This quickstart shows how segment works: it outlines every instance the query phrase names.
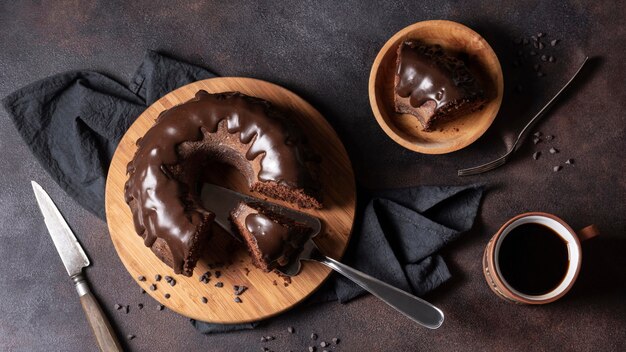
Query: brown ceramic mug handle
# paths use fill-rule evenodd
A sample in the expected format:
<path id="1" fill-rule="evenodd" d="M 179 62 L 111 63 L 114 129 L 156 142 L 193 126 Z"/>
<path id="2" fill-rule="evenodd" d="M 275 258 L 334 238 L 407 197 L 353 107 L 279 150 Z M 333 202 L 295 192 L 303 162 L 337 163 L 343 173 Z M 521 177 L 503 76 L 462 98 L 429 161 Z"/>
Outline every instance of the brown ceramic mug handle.
<path id="1" fill-rule="evenodd" d="M 596 225 L 592 224 L 576 232 L 579 239 L 581 242 L 590 239 L 599 235 L 600 234 L 599 230 Z"/>

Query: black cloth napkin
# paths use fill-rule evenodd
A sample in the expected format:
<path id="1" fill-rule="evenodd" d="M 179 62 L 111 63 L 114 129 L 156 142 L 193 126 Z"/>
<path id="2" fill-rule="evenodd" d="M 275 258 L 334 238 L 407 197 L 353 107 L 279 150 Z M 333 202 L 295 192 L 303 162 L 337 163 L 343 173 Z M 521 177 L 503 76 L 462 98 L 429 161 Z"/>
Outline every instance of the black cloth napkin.
<path id="1" fill-rule="evenodd" d="M 127 86 L 100 73 L 89 71 L 72 71 L 49 77 L 29 85 L 9 95 L 2 101 L 17 129 L 42 165 L 62 188 L 81 205 L 104 220 L 104 189 L 108 167 L 118 142 L 132 122 L 152 103 L 168 92 L 188 83 L 216 76 L 208 70 L 149 51 Z M 458 187 L 441 187 L 429 186 L 383 191 L 360 190 L 358 212 L 352 239 L 343 262 L 404 290 L 422 295 L 434 289 L 450 278 L 451 274 L 441 256 L 436 253 L 445 245 L 470 229 L 476 216 L 483 193 L 482 186 L 471 185 Z M 334 300 L 346 303 L 366 291 L 337 274 L 307 301 L 311 303 Z M 226 325 L 191 321 L 201 333 L 213 333 L 254 328 L 258 323 Z"/>

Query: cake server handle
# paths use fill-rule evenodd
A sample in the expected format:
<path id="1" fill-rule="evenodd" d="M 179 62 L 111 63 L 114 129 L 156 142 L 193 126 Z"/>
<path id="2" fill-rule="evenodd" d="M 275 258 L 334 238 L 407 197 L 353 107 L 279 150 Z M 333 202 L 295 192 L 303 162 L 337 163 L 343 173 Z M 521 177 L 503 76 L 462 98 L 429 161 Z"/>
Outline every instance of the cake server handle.
<path id="1" fill-rule="evenodd" d="M 324 256 L 315 259 L 351 280 L 398 311 L 417 323 L 431 329 L 436 329 L 440 327 L 444 320 L 444 315 L 442 311 L 428 302 L 366 274 L 329 257 Z"/>

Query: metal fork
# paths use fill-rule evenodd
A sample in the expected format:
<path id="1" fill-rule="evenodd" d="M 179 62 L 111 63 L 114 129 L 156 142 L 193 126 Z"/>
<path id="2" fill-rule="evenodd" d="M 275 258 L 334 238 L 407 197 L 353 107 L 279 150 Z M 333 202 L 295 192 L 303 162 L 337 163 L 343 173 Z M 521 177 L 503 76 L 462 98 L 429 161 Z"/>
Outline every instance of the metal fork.
<path id="1" fill-rule="evenodd" d="M 508 161 L 510 156 L 517 150 L 517 146 L 523 138 L 525 134 L 534 124 L 553 104 L 557 99 L 575 79 L 578 75 L 589 58 L 585 57 L 583 63 L 569 80 L 556 94 L 526 125 L 519 134 L 512 146 L 504 155 L 490 162 L 474 167 L 458 170 L 457 175 L 460 176 L 467 176 L 479 174 L 495 169 L 503 165 Z"/>

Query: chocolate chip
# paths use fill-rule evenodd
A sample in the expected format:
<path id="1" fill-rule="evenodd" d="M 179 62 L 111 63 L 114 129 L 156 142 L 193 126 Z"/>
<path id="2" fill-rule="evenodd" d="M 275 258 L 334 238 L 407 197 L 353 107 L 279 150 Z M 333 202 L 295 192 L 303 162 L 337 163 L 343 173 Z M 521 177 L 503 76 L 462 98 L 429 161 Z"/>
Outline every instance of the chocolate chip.
<path id="1" fill-rule="evenodd" d="M 574 159 L 568 159 L 565 163 L 565 164 L 572 165 L 574 164 Z"/>
<path id="2" fill-rule="evenodd" d="M 138 281 L 142 281 L 140 282 L 146 281 L 146 280 L 145 276 L 141 275 L 137 277 Z"/>
<path id="3" fill-rule="evenodd" d="M 125 312 L 125 314 L 128 314 L 130 310 L 130 306 L 128 305 L 127 304 L 124 308 Z"/>
<path id="4" fill-rule="evenodd" d="M 157 288 L 156 284 L 151 284 L 153 285 L 150 285 L 149 289 L 152 291 L 155 291 Z"/>
<path id="5" fill-rule="evenodd" d="M 176 280 L 172 278 L 168 283 L 170 286 L 174 287 L 176 284 Z"/>
<path id="6" fill-rule="evenodd" d="M 223 282 L 217 282 L 215 285 L 215 287 L 222 288 L 224 286 Z"/>
<path id="7" fill-rule="evenodd" d="M 533 156 L 532 156 L 534 160 L 538 160 L 541 154 L 541 152 L 537 152 L 533 153 Z"/>
<path id="8" fill-rule="evenodd" d="M 534 51 L 530 51 L 529 54 L 531 56 L 535 56 L 538 54 Z"/>
<path id="9" fill-rule="evenodd" d="M 278 284 L 276 280 L 272 280 L 274 281 L 272 282 L 274 286 L 277 286 Z"/>
<path id="10" fill-rule="evenodd" d="M 164 308 L 164 306 L 160 304 L 158 306 L 157 304 L 157 309 L 158 311 L 162 311 Z"/>
<path id="11" fill-rule="evenodd" d="M 316 347 L 310 346 L 308 348 L 309 352 L 314 352 L 316 351 Z"/>
<path id="12" fill-rule="evenodd" d="M 549 56 L 548 60 L 550 63 L 554 63 L 556 60 L 554 56 Z"/>
<path id="13" fill-rule="evenodd" d="M 207 302 L 208 304 L 208 299 L 206 297 L 202 297 L 201 299 L 202 303 L 206 304 Z"/>
<path id="14" fill-rule="evenodd" d="M 551 147 L 549 151 L 551 154 L 555 154 L 559 152 L 556 148 L 552 147 L 552 149 Z"/>
<path id="15" fill-rule="evenodd" d="M 132 334 L 128 334 L 127 337 L 128 340 L 133 340 L 136 336 Z"/>
<path id="16" fill-rule="evenodd" d="M 557 45 L 560 41 L 561 40 L 555 39 L 550 42 L 551 46 L 553 46 L 553 47 Z"/>
<path id="17" fill-rule="evenodd" d="M 560 166 L 555 166 L 553 167 L 553 171 L 556 172 L 560 171 L 562 168 L 562 166 L 558 165 Z"/>
<path id="18" fill-rule="evenodd" d="M 295 331 L 293 327 L 289 327 L 288 326 L 287 331 L 292 334 L 296 332 Z"/>
<path id="19" fill-rule="evenodd" d="M 328 346 L 329 344 L 327 342 L 323 341 L 320 343 L 321 348 L 322 346 L 323 348 Z"/>
<path id="20" fill-rule="evenodd" d="M 242 303 L 242 301 L 239 297 L 235 297 L 234 300 L 236 303 Z"/>
<path id="21" fill-rule="evenodd" d="M 335 345 L 339 344 L 340 341 L 341 340 L 335 337 L 331 339 L 333 340 L 332 341 Z"/>
<path id="22" fill-rule="evenodd" d="M 319 336 L 315 333 L 312 333 L 310 337 L 312 340 L 316 340 L 318 337 Z"/>
<path id="23" fill-rule="evenodd" d="M 161 280 L 162 276 L 160 274 L 156 274 L 154 279 L 156 280 L 154 281 L 158 281 L 157 282 Z"/>
<path id="24" fill-rule="evenodd" d="M 143 309 L 144 305 L 142 303 L 138 303 L 138 307 L 140 310 Z"/>
<path id="25" fill-rule="evenodd" d="M 220 278 L 221 276 L 221 271 L 217 270 L 216 272 L 215 270 L 215 276 L 216 278 Z"/>
<path id="26" fill-rule="evenodd" d="M 172 296 L 168 293 L 167 293 L 163 296 L 167 299 L 168 299 Z"/>
<path id="27" fill-rule="evenodd" d="M 240 295 L 248 289 L 246 286 L 242 286 L 236 285 L 234 287 L 234 294 L 238 296 Z"/>
<path id="28" fill-rule="evenodd" d="M 123 307 L 119 304 L 115 304 L 114 308 L 117 310 L 121 309 Z"/>
<path id="29" fill-rule="evenodd" d="M 542 42 L 539 42 L 538 45 L 538 49 L 543 49 L 545 46 L 546 45 Z"/>

